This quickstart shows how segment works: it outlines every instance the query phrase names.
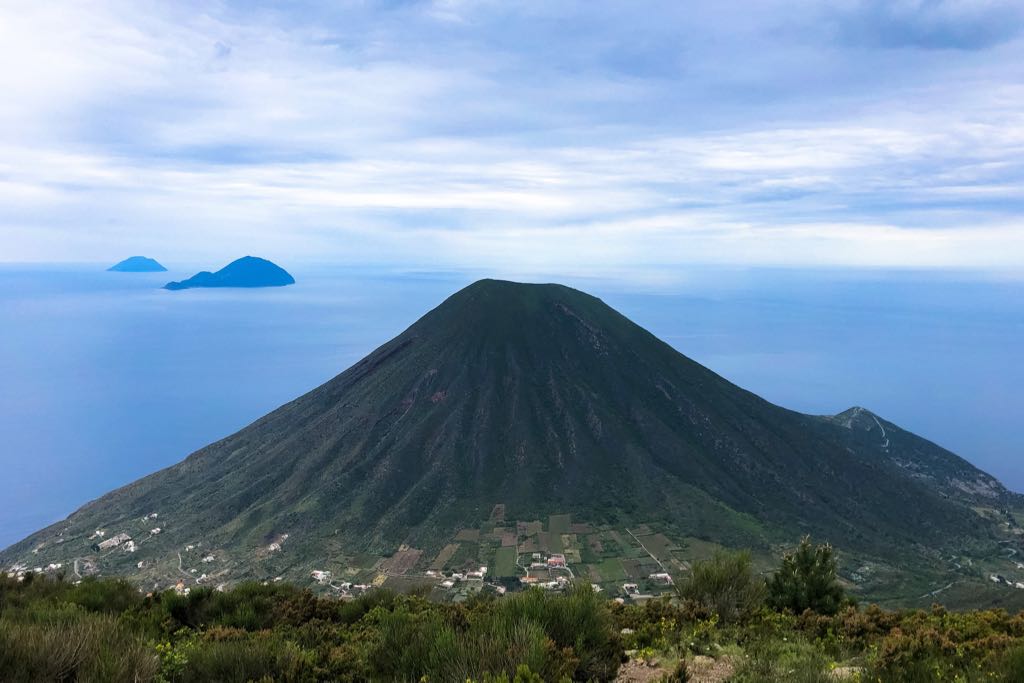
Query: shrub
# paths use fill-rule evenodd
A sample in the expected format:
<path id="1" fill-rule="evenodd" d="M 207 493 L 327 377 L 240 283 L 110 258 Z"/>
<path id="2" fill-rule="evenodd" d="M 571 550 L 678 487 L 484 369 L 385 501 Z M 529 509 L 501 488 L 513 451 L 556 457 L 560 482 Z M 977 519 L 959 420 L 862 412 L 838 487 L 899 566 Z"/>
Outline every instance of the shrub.
<path id="1" fill-rule="evenodd" d="M 206 681 L 222 683 L 243 683 L 265 679 L 293 682 L 315 681 L 313 657 L 295 645 L 270 632 L 252 634 L 244 633 L 239 637 L 219 640 L 201 639 L 186 645 L 184 649 L 184 664 L 179 667 L 180 677 L 168 678 L 172 681 Z"/>
<path id="2" fill-rule="evenodd" d="M 722 623 L 731 623 L 746 620 L 759 610 L 764 603 L 765 587 L 763 580 L 754 574 L 750 553 L 744 552 L 718 552 L 710 560 L 695 562 L 690 578 L 679 584 L 677 591 L 681 600 L 695 608 L 698 617 L 716 615 Z"/>
<path id="3" fill-rule="evenodd" d="M 367 657 L 370 675 L 385 680 L 418 680 L 422 675 L 433 681 L 477 680 L 487 675 L 514 677 L 523 665 L 547 682 L 566 679 L 606 681 L 615 679 L 623 651 L 606 602 L 587 586 L 572 590 L 564 596 L 548 596 L 536 590 L 508 597 L 499 601 L 478 601 L 469 606 L 432 606 L 421 600 L 406 598 L 391 612 L 378 607 L 368 614 L 365 621 L 374 624 L 378 637 Z"/>
<path id="4" fill-rule="evenodd" d="M 0 681 L 66 680 L 82 681 L 150 681 L 156 676 L 159 665 L 157 657 L 145 644 L 121 625 L 116 617 L 78 612 L 57 612 L 47 619 L 15 622 L 5 619 L 0 620 Z"/>
<path id="5" fill-rule="evenodd" d="M 137 588 L 124 579 L 110 579 L 98 580 L 91 577 L 83 580 L 80 584 L 72 586 L 66 590 L 64 600 L 80 605 L 91 612 L 104 612 L 110 614 L 119 614 L 137 606 L 142 603 L 143 599 Z"/>
<path id="6" fill-rule="evenodd" d="M 807 610 L 828 615 L 836 614 L 845 602 L 844 593 L 838 581 L 837 563 L 833 549 L 829 544 L 813 546 L 809 537 L 805 536 L 796 550 L 783 555 L 781 566 L 768 582 L 768 602 L 774 608 L 799 614 Z"/>
<path id="7" fill-rule="evenodd" d="M 548 596 L 535 589 L 495 602 L 495 610 L 523 617 L 541 625 L 545 632 L 561 650 L 570 649 L 578 662 L 573 679 L 603 681 L 615 679 L 623 654 L 623 647 L 606 599 L 593 591 L 588 584 L 583 583 L 575 586 L 564 595 Z"/>
<path id="8" fill-rule="evenodd" d="M 1010 648 L 996 658 L 994 669 L 1003 681 L 1012 682 L 1024 681 L 1024 643 Z"/>
<path id="9" fill-rule="evenodd" d="M 747 649 L 748 656 L 733 680 L 737 683 L 776 683 L 783 680 L 789 683 L 829 683 L 834 680 L 828 671 L 828 663 L 822 653 L 807 641 L 796 637 L 782 639 L 774 638 L 753 641 Z"/>

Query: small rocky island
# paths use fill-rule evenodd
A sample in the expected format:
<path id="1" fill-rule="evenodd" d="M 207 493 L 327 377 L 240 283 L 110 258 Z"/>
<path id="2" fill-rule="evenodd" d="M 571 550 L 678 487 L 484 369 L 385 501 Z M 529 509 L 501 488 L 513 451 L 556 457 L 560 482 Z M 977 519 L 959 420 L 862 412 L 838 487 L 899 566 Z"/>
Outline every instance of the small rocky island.
<path id="1" fill-rule="evenodd" d="M 163 272 L 168 270 L 154 259 L 142 256 L 133 256 L 114 265 L 106 270 L 116 272 L 130 272 L 134 273 L 145 272 Z"/>
<path id="2" fill-rule="evenodd" d="M 272 262 L 258 257 L 246 256 L 231 263 L 216 272 L 202 271 L 185 280 L 167 283 L 164 288 L 170 290 L 179 290 L 192 288 L 233 287 L 246 288 L 287 286 L 295 283 L 294 278 L 286 271 Z"/>

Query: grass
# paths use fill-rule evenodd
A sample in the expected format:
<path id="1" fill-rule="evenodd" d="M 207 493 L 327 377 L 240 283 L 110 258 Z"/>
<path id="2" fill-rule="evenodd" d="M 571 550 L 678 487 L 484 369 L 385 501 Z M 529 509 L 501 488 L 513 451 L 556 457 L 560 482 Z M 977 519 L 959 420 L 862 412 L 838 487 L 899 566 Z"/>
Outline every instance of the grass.
<path id="1" fill-rule="evenodd" d="M 625 580 L 627 576 L 621 561 L 617 558 L 609 558 L 602 561 L 598 566 L 598 570 L 604 582 L 617 582 Z"/>
<path id="2" fill-rule="evenodd" d="M 516 548 L 512 547 L 502 547 L 497 550 L 494 558 L 495 570 L 495 575 L 499 577 L 514 577 L 518 575 L 518 570 L 516 566 L 517 552 Z"/>
<path id="3" fill-rule="evenodd" d="M 440 551 L 431 564 L 430 568 L 434 570 L 440 570 L 444 568 L 452 557 L 456 554 L 461 544 L 455 543 L 448 544 Z"/>
<path id="4" fill-rule="evenodd" d="M 640 541 L 648 551 L 660 560 L 665 561 L 671 559 L 671 549 L 674 545 L 664 534 L 659 533 L 647 536 L 639 536 Z"/>
<path id="5" fill-rule="evenodd" d="M 544 532 L 540 534 L 541 540 L 541 548 L 548 553 L 563 553 L 564 549 L 562 541 L 561 535 L 553 532 Z"/>
<path id="6" fill-rule="evenodd" d="M 559 514 L 555 515 L 550 515 L 549 518 L 548 531 L 553 534 L 569 534 L 572 522 L 570 514 Z"/>

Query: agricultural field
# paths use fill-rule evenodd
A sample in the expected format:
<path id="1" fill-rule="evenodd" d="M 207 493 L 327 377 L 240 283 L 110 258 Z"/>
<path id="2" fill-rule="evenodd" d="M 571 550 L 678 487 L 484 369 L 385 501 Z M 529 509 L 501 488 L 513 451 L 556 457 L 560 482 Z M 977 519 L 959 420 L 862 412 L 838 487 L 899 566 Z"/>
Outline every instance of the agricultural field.
<path id="1" fill-rule="evenodd" d="M 430 567 L 433 570 L 439 571 L 443 569 L 451 558 L 457 553 L 460 547 L 460 543 L 449 543 L 441 550 L 435 558 Z"/>
<path id="2" fill-rule="evenodd" d="M 515 547 L 502 547 L 495 552 L 494 567 L 494 575 L 498 577 L 514 577 L 520 574 L 517 568 L 516 563 L 517 552 Z"/>
<path id="3" fill-rule="evenodd" d="M 497 581 L 515 590 L 520 585 L 513 582 L 526 576 L 542 585 L 564 576 L 591 582 L 611 596 L 638 597 L 663 593 L 671 589 L 670 585 L 650 580 L 650 575 L 663 572 L 678 576 L 688 571 L 689 563 L 679 557 L 703 554 L 710 547 L 692 542 L 697 539 L 674 539 L 661 529 L 649 524 L 627 529 L 595 524 L 573 518 L 572 514 L 551 514 L 546 521 L 505 519 L 503 508 L 496 505 L 478 527 L 465 526 L 452 538 L 429 564 L 429 569 L 444 576 L 434 576 L 438 584 L 452 575 L 486 565 L 488 571 L 483 583 Z M 523 569 L 558 555 L 565 557 L 566 569 Z M 443 591 L 445 599 L 465 599 L 464 592 L 456 586 Z M 624 583 L 637 583 L 642 595 L 627 596 L 623 588 Z M 390 570 L 397 563 L 393 558 L 380 568 Z"/>
<path id="4" fill-rule="evenodd" d="M 688 576 L 694 563 L 707 560 L 728 549 L 719 543 L 690 535 L 678 535 L 661 521 L 626 525 L 598 524 L 563 512 L 538 519 L 516 520 L 500 505 L 484 507 L 483 518 L 474 526 L 471 522 L 427 551 L 402 545 L 387 557 L 366 553 L 348 555 L 332 547 L 333 561 L 300 566 L 288 552 L 290 539 L 283 544 L 284 550 L 268 554 L 261 563 L 268 576 L 255 579 L 272 580 L 274 576 L 301 574 L 309 577 L 312 570 L 329 570 L 339 584 L 382 585 L 397 590 L 420 586 L 432 587 L 431 599 L 462 602 L 480 590 L 499 593 L 522 590 L 528 583 L 556 593 L 566 589 L 565 580 L 595 584 L 607 596 L 635 603 L 675 590 L 664 574 L 678 581 Z M 920 607 L 939 601 L 952 607 L 971 607 L 983 591 L 992 604 L 1024 605 L 1024 558 L 1015 557 L 1008 549 L 1001 557 L 980 557 L 965 549 L 963 553 L 935 559 L 936 570 L 949 569 L 951 577 L 919 576 L 911 579 L 883 561 L 841 555 L 841 575 L 848 589 L 868 592 L 883 608 L 906 605 L 905 595 L 919 595 Z M 751 564 L 760 575 L 772 571 L 785 547 L 751 548 Z M 201 567 L 192 584 L 223 581 L 201 564 L 198 558 L 211 551 L 202 546 L 183 554 L 184 570 Z M 338 590 L 335 586 L 323 586 L 308 578 L 311 589 L 323 594 Z M 228 565 L 233 558 L 217 551 L 214 565 Z M 209 576 L 197 582 L 204 569 Z"/>

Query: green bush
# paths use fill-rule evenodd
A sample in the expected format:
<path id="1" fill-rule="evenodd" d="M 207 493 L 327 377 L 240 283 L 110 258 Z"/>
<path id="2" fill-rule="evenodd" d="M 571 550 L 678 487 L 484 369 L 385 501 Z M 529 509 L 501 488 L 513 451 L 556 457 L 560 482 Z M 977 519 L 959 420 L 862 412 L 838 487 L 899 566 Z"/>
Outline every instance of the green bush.
<path id="1" fill-rule="evenodd" d="M 184 648 L 184 664 L 179 668 L 177 676 L 166 678 L 170 681 L 204 681 L 228 683 L 244 683 L 266 679 L 285 682 L 315 682 L 314 656 L 303 651 L 296 645 L 271 632 L 252 634 L 242 632 L 238 637 L 226 639 L 203 639 L 192 642 Z"/>
<path id="2" fill-rule="evenodd" d="M 1024 681 L 1024 613 L 1011 615 L 1000 609 L 953 612 L 945 609 L 887 611 L 873 605 L 861 609 L 846 603 L 838 612 L 759 609 L 764 588 L 744 555 L 721 555 L 694 567 L 693 577 L 679 586 L 679 598 L 654 599 L 642 605 L 615 605 L 583 585 L 558 596 L 534 590 L 500 598 L 479 596 L 460 604 L 437 604 L 420 597 L 375 590 L 347 602 L 288 586 L 246 584 L 224 594 L 203 589 L 182 597 L 170 591 L 143 598 L 127 583 L 103 579 L 72 584 L 39 575 L 26 583 L 0 577 L 0 681 L 134 681 L 160 683 L 216 681 L 334 681 L 351 683 L 373 681 L 520 683 L 614 680 L 624 655 L 622 638 L 642 655 L 673 663 L 692 654 L 712 655 L 722 668 L 737 667 L 732 680 L 742 683 L 777 681 L 813 683 L 829 680 L 833 667 L 856 667 L 863 682 L 959 681 L 965 683 Z M 825 562 L 807 541 L 812 561 L 827 568 L 834 559 L 827 553 Z M 685 680 L 685 666 L 666 675 L 669 680 Z"/>
<path id="3" fill-rule="evenodd" d="M 465 610 L 431 608 L 425 603 L 411 599 L 392 611 L 377 608 L 366 616 L 376 624 L 379 637 L 368 657 L 370 672 L 384 680 L 417 680 L 423 676 L 439 681 L 478 679 L 488 674 L 512 676 L 524 665 L 548 682 L 564 679 L 605 681 L 614 679 L 622 657 L 622 648 L 606 603 L 587 586 L 573 590 L 563 596 L 548 596 L 538 591 L 530 591 L 497 601 L 475 603 Z"/>
<path id="4" fill-rule="evenodd" d="M 695 609 L 695 616 L 702 617 L 717 615 L 721 623 L 733 623 L 747 620 L 764 605 L 765 589 L 764 581 L 753 572 L 750 552 L 722 552 L 715 554 L 710 560 L 694 562 L 691 576 L 679 584 L 677 590 L 679 598 Z"/>
<path id="5" fill-rule="evenodd" d="M 494 603 L 498 613 L 504 612 L 538 623 L 559 649 L 570 649 L 578 662 L 574 675 L 576 679 L 601 681 L 615 679 L 622 658 L 623 647 L 606 599 L 595 593 L 588 584 L 578 584 L 564 595 L 548 596 L 536 589 L 514 595 Z"/>
<path id="6" fill-rule="evenodd" d="M 65 590 L 61 591 L 63 600 L 80 605 L 91 612 L 102 612 L 110 614 L 119 614 L 136 607 L 142 603 L 143 599 L 138 589 L 127 581 L 122 579 L 108 579 L 100 580 L 93 578 L 86 578 L 77 585 L 68 586 Z"/>
<path id="7" fill-rule="evenodd" d="M 489 674 L 514 675 L 522 664 L 542 674 L 545 680 L 558 680 L 572 671 L 539 624 L 503 612 L 477 615 L 466 629 L 457 629 L 445 621 L 439 610 L 417 611 L 404 607 L 381 615 L 378 622 L 379 639 L 372 649 L 368 658 L 371 675 L 375 680 L 404 681 L 417 681 L 425 676 L 428 680 L 445 681 L 462 681 L 481 678 Z"/>
<path id="8" fill-rule="evenodd" d="M 846 601 L 843 590 L 838 581 L 837 563 L 833 548 L 828 544 L 813 546 L 809 537 L 805 536 L 796 550 L 783 555 L 781 566 L 768 582 L 768 602 L 774 608 L 799 614 L 807 610 L 828 615 L 836 614 Z"/>
<path id="9" fill-rule="evenodd" d="M 834 680 L 828 670 L 828 662 L 821 651 L 808 641 L 797 636 L 781 638 L 775 638 L 753 641 L 747 649 L 747 657 L 734 679 L 735 683 L 776 683 L 783 680 L 789 683 L 830 683 Z"/>
<path id="10" fill-rule="evenodd" d="M 0 619 L 0 680 L 7 681 L 151 681 L 156 675 L 160 664 L 156 655 L 120 623 L 115 616 L 90 614 L 78 609 L 77 613 L 64 611 L 45 619 L 15 622 L 6 618 Z"/>
<path id="11" fill-rule="evenodd" d="M 993 669 L 1000 678 L 1008 683 L 1015 682 L 1024 681 L 1024 644 L 1019 644 L 1010 648 L 995 658 Z"/>

